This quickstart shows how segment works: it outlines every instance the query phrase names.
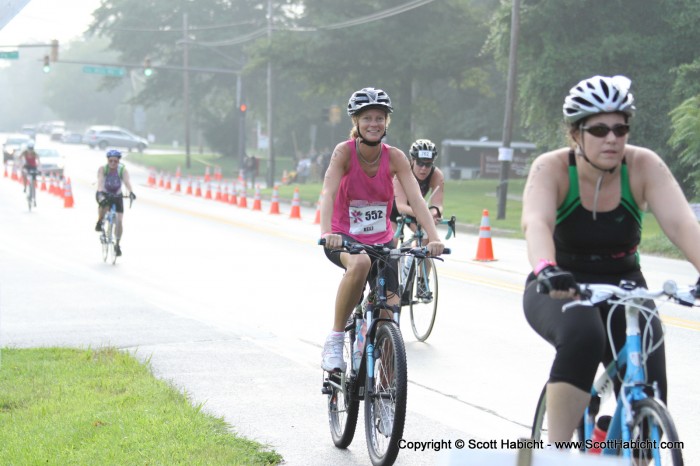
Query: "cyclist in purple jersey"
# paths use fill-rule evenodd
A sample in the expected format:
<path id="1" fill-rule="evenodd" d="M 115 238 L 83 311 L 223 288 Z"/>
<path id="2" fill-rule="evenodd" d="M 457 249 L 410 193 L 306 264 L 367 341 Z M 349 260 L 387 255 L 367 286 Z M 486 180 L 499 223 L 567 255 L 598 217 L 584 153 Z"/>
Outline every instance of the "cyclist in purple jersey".
<path id="1" fill-rule="evenodd" d="M 123 164 L 120 163 L 122 155 L 120 151 L 116 150 L 109 150 L 106 155 L 108 161 L 107 165 L 101 166 L 98 170 L 98 177 L 96 199 L 99 205 L 98 210 L 98 220 L 95 227 L 95 231 L 101 232 L 102 219 L 112 204 L 108 200 L 107 195 L 120 196 L 113 200 L 116 208 L 115 251 L 117 256 L 121 256 L 122 252 L 120 242 L 123 231 L 123 215 L 124 209 L 122 196 L 122 182 L 129 191 L 129 196 L 132 200 L 136 198 L 131 185 L 130 180 L 129 173 Z"/>

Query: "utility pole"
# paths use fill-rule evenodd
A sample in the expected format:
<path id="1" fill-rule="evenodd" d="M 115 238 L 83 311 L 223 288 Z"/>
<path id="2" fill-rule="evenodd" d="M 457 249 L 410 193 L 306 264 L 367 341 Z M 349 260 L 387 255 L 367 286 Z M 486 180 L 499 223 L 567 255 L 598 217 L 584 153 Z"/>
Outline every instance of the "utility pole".
<path id="1" fill-rule="evenodd" d="M 188 39 L 188 20 L 187 13 L 183 13 L 183 93 L 185 128 L 185 141 L 186 163 L 187 169 L 191 168 L 190 147 L 190 109 L 189 74 Z"/>
<path id="2" fill-rule="evenodd" d="M 267 122 L 268 144 L 268 162 L 267 183 L 269 187 L 274 186 L 275 174 L 275 163 L 273 147 L 273 134 L 272 117 L 273 107 L 272 103 L 273 97 L 273 90 L 272 81 L 273 77 L 271 60 L 269 58 L 267 65 Z M 267 30 L 268 44 L 271 48 L 272 36 L 272 0 L 268 0 L 267 23 Z"/>
<path id="3" fill-rule="evenodd" d="M 506 105 L 503 130 L 502 145 L 499 149 L 500 173 L 498 189 L 498 210 L 497 219 L 506 219 L 506 208 L 508 185 L 510 166 L 513 159 L 513 151 L 511 147 L 511 143 L 513 122 L 513 114 L 515 99 L 517 68 L 517 53 L 519 29 L 520 0 L 512 0 L 511 34 L 510 39 L 509 62 L 507 81 Z"/>

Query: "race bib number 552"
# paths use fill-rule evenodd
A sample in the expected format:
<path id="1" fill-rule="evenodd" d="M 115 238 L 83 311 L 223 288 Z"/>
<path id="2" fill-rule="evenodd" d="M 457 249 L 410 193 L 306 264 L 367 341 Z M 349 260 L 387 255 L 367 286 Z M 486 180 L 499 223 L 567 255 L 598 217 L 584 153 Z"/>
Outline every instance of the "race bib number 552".
<path id="1" fill-rule="evenodd" d="M 353 201 L 350 206 L 349 211 L 349 215 L 350 233 L 355 235 L 381 233 L 386 231 L 386 223 L 387 207 L 386 203 L 369 203 L 365 201 Z"/>

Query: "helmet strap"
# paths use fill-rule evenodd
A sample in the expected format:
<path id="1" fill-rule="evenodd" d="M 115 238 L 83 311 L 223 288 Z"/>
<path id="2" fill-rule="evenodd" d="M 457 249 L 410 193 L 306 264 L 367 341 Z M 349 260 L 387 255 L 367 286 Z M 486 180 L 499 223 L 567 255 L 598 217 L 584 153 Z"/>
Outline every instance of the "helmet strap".
<path id="1" fill-rule="evenodd" d="M 356 125 L 356 131 L 359 136 L 361 142 L 366 145 L 372 147 L 378 146 L 386 135 L 387 134 L 386 129 L 385 129 L 384 133 L 380 139 L 381 140 L 375 141 L 367 141 L 361 133 L 359 127 L 359 125 Z"/>

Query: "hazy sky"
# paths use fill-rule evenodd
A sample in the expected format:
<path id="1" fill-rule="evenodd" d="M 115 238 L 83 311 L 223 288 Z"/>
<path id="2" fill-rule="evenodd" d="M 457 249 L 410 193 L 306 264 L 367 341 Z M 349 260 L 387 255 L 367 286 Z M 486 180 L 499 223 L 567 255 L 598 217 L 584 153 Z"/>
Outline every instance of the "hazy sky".
<path id="1" fill-rule="evenodd" d="M 100 0 L 31 0 L 0 32 L 0 45 L 12 45 L 38 43 L 48 43 L 53 39 L 58 39 L 60 43 L 65 43 L 81 35 L 92 19 L 91 14 L 100 5 Z"/>

